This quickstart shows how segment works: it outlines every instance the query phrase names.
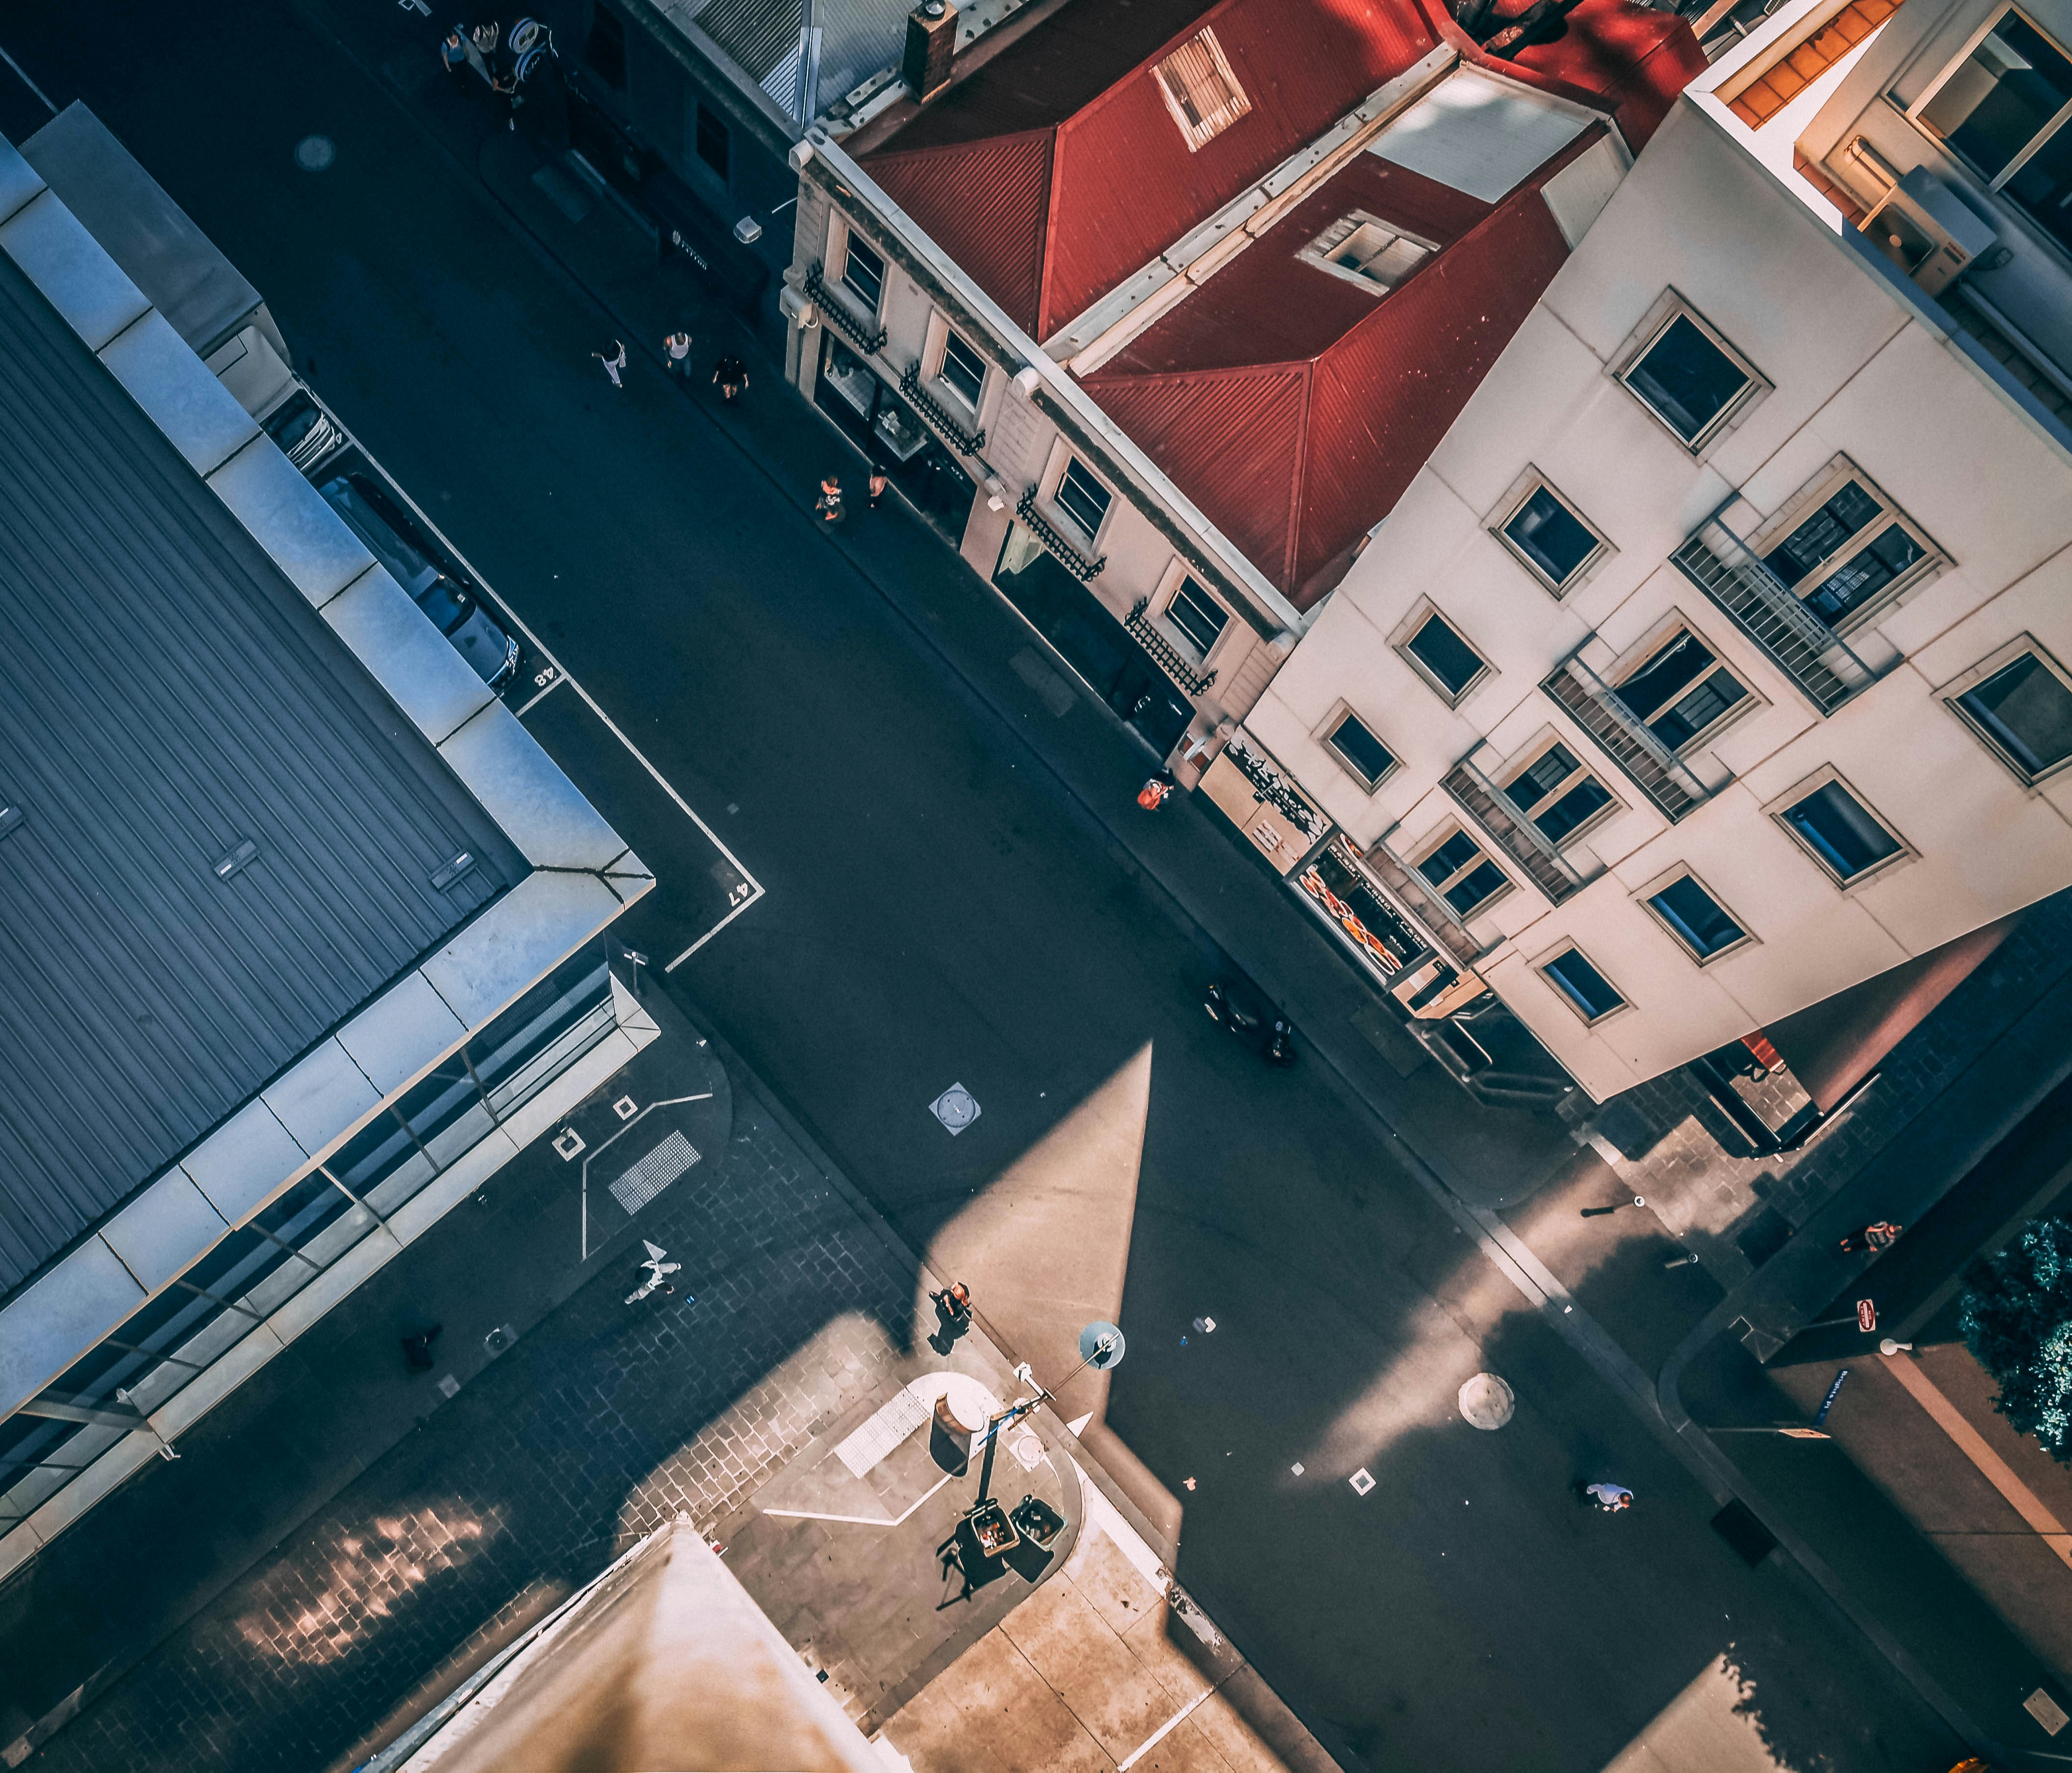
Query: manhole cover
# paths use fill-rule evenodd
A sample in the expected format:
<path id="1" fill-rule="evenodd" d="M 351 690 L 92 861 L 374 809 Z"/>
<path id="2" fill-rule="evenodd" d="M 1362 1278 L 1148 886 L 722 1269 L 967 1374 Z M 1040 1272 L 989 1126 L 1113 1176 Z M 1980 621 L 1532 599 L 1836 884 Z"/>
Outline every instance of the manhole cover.
<path id="1" fill-rule="evenodd" d="M 952 1136 L 959 1134 L 978 1118 L 981 1111 L 980 1106 L 961 1083 L 954 1083 L 930 1105 L 931 1111 Z"/>
<path id="2" fill-rule="evenodd" d="M 1496 1430 L 1507 1424 L 1515 1413 L 1515 1395 L 1508 1383 L 1494 1373 L 1482 1373 L 1474 1376 L 1460 1388 L 1457 1402 L 1462 1416 L 1471 1426 L 1485 1430 Z"/>
<path id="3" fill-rule="evenodd" d="M 298 142 L 294 150 L 295 162 L 302 170 L 314 173 L 327 170 L 335 161 L 336 150 L 330 137 L 314 133 Z"/>
<path id="4" fill-rule="evenodd" d="M 484 1351 L 491 1357 L 498 1356 L 512 1346 L 516 1339 L 514 1326 L 505 1324 L 494 1328 L 485 1335 L 483 1340 Z"/>

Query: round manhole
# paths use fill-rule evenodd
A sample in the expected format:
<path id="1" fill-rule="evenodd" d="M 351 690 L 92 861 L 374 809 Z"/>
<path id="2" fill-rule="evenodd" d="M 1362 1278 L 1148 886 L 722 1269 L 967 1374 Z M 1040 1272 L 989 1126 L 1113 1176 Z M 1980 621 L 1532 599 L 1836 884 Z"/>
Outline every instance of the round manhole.
<path id="1" fill-rule="evenodd" d="M 328 169 L 335 159 L 335 146 L 330 137 L 319 134 L 311 134 L 298 142 L 294 150 L 294 159 L 299 168 L 310 172 L 320 172 Z"/>
<path id="2" fill-rule="evenodd" d="M 1458 1406 L 1462 1418 L 1476 1429 L 1494 1431 L 1511 1421 L 1515 1406 L 1515 1393 L 1507 1381 L 1492 1373 L 1481 1372 L 1463 1384 L 1458 1393 Z"/>

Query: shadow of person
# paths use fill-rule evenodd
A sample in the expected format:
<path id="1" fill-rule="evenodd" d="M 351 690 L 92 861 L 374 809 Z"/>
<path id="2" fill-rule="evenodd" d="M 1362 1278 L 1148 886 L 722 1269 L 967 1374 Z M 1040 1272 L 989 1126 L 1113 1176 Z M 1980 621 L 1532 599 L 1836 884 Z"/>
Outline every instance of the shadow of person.
<path id="1" fill-rule="evenodd" d="M 938 1323 L 936 1331 L 927 1338 L 928 1345 L 939 1356 L 948 1356 L 956 1341 L 968 1332 L 971 1326 L 969 1312 L 958 1311 L 944 1295 L 935 1295 L 934 1302 Z"/>

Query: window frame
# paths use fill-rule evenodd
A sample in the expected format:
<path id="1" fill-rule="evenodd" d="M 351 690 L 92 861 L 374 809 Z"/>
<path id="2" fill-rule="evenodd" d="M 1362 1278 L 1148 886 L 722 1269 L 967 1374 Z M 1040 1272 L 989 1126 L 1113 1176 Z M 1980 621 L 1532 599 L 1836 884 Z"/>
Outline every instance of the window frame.
<path id="1" fill-rule="evenodd" d="M 1826 765 L 1765 805 L 1763 812 L 1817 868 L 1822 876 L 1845 894 L 1858 891 L 1916 857 L 1918 852 L 1892 823 L 1832 765 Z M 1789 811 L 1830 785 L 1839 786 L 1897 846 L 1892 854 L 1848 877 L 1839 875 L 1786 818 Z"/>
<path id="2" fill-rule="evenodd" d="M 1659 298 L 1614 360 L 1610 373 L 1632 400 L 1690 456 L 1700 458 L 1742 421 L 1761 399 L 1773 390 L 1771 383 L 1696 307 L 1672 288 Z M 1679 318 L 1687 318 L 1744 376 L 1743 387 L 1689 440 L 1632 384 L 1632 376 Z"/>
<path id="3" fill-rule="evenodd" d="M 1170 630 L 1205 664 L 1229 632 L 1233 613 L 1209 585 L 1188 570 L 1184 563 L 1176 561 L 1170 577 L 1170 584 L 1158 601 L 1158 614 Z M 1213 636 L 1205 646 L 1174 613 L 1190 585 L 1219 618 Z"/>
<path id="4" fill-rule="evenodd" d="M 1529 466 L 1496 507 L 1485 526 L 1501 547 L 1558 601 L 1581 588 L 1602 564 L 1618 551 L 1606 536 L 1536 467 Z M 1596 540 L 1597 545 L 1562 581 L 1555 581 L 1507 532 L 1508 526 L 1517 519 L 1536 495 L 1543 490 Z"/>
<path id="5" fill-rule="evenodd" d="M 1679 863 L 1646 883 L 1633 895 L 1636 903 L 1667 934 L 1681 952 L 1701 970 L 1758 943 L 1760 940 L 1750 929 L 1747 920 L 1738 913 L 1688 864 Z M 1680 882 L 1688 880 L 1741 931 L 1738 938 L 1701 956 L 1654 904 L 1655 898 Z"/>
<path id="6" fill-rule="evenodd" d="M 1350 281 L 1379 299 L 1410 281 L 1441 248 L 1439 244 L 1396 223 L 1363 209 L 1350 210 L 1296 252 L 1297 259 L 1342 280 Z M 1392 281 L 1385 281 L 1338 262 L 1334 255 L 1367 227 L 1385 230 L 1391 236 L 1390 244 L 1404 242 L 1419 249 L 1420 257 Z M 1385 244 L 1374 257 L 1389 250 Z"/>
<path id="7" fill-rule="evenodd" d="M 1494 784 L 1507 803 L 1506 811 L 1526 821 L 1544 842 L 1557 851 L 1581 839 L 1626 808 L 1605 778 L 1583 758 L 1577 746 L 1552 730 L 1506 765 L 1500 778 Z M 1560 839 L 1551 837 L 1538 826 L 1536 815 L 1573 790 L 1585 780 L 1594 781 L 1609 798 Z M 1557 748 L 1566 753 L 1575 765 L 1557 789 L 1540 798 L 1531 811 L 1511 796 L 1511 788 L 1540 761 Z"/>
<path id="8" fill-rule="evenodd" d="M 2024 631 L 1977 664 L 1935 691 L 1936 696 L 1967 731 L 2028 790 L 2037 790 L 2072 769 L 2072 753 L 2033 776 L 1986 729 L 1960 706 L 1960 699 L 1991 681 L 2025 656 L 2032 657 L 2072 695 L 2072 674 L 2032 634 Z"/>
<path id="9" fill-rule="evenodd" d="M 1313 735 L 1320 745 L 1368 795 L 1374 793 L 1402 767 L 1402 760 L 1396 749 L 1383 739 L 1371 722 L 1359 716 L 1342 697 L 1335 702 Z M 1388 757 L 1388 763 L 1377 775 L 1371 776 L 1336 744 L 1336 736 L 1348 721 L 1356 724 Z"/>
<path id="10" fill-rule="evenodd" d="M 1449 819 L 1413 852 L 1408 866 L 1463 925 L 1485 914 L 1515 889 L 1515 882 L 1490 852 L 1481 836 L 1458 819 Z M 1460 884 L 1483 864 L 1494 868 L 1503 883 L 1463 912 L 1447 896 L 1449 889 Z M 1466 835 L 1474 848 L 1474 856 L 1437 881 L 1424 873 L 1424 865 L 1457 836 Z"/>
<path id="11" fill-rule="evenodd" d="M 1101 531 L 1116 507 L 1116 494 L 1075 450 L 1066 445 L 1061 451 L 1062 464 L 1051 480 L 1046 501 L 1092 544 L 1097 544 Z M 1064 502 L 1063 495 L 1075 468 L 1079 469 L 1086 480 L 1104 495 L 1094 527 L 1088 529 L 1083 519 Z"/>
<path id="12" fill-rule="evenodd" d="M 1951 80 L 1962 71 L 1983 43 L 2010 16 L 2018 18 L 2071 62 L 2072 47 L 2059 39 L 2058 35 L 2018 4 L 2010 3 L 1996 7 L 1967 38 L 1956 53 L 1912 104 L 1905 107 L 1904 116 L 1927 138 L 1982 181 L 1988 191 L 1998 195 L 2045 146 L 2072 124 L 2072 100 L 2068 100 L 2008 162 L 1998 174 L 1988 175 L 1973 165 L 1949 137 L 1942 134 L 1926 119 L 1925 112 Z"/>
<path id="13" fill-rule="evenodd" d="M 1713 741 L 1731 725 L 1758 707 L 1767 706 L 1745 673 L 1728 661 L 1704 630 L 1673 609 L 1670 618 L 1658 626 L 1651 637 L 1625 655 L 1606 676 L 1606 683 L 1634 719 L 1673 756 L 1678 757 Z M 1677 705 L 1676 700 L 1660 704 L 1645 714 L 1622 695 L 1623 686 L 1671 648 L 1683 634 L 1688 634 L 1711 655 L 1712 666 L 1703 674 L 1708 682 L 1715 671 L 1723 670 L 1744 692 L 1741 697 L 1679 745 L 1669 745 L 1650 723 Z M 1694 683 L 1679 692 L 1679 700 L 1693 692 Z"/>
<path id="14" fill-rule="evenodd" d="M 848 294 L 865 307 L 869 322 L 876 324 L 884 302 L 890 269 L 888 261 L 866 240 L 861 239 L 854 226 L 844 223 L 841 243 L 841 265 L 836 281 Z M 877 274 L 878 290 L 874 300 L 850 281 L 853 254 L 859 247 L 879 265 Z"/>
<path id="15" fill-rule="evenodd" d="M 1235 74 L 1211 25 L 1203 24 L 1152 64 L 1149 72 L 1170 117 L 1178 126 L 1190 154 L 1196 153 L 1249 113 L 1253 107 Z M 1227 97 L 1196 122 L 1190 121 L 1182 107 L 1183 101 L 1174 94 L 1166 68 L 1187 50 L 1197 48 L 1207 56 L 1212 71 L 1225 87 Z"/>
<path id="16" fill-rule="evenodd" d="M 943 336 L 935 350 L 935 362 L 931 379 L 976 416 L 982 406 L 989 365 L 983 352 L 976 348 L 945 318 L 943 322 Z M 953 345 L 968 354 L 978 367 L 977 388 L 968 396 L 947 376 Z"/>
<path id="17" fill-rule="evenodd" d="M 1429 687 L 1451 707 L 1457 708 L 1496 671 L 1485 653 L 1463 633 L 1459 625 L 1440 610 L 1429 597 L 1420 597 L 1391 638 L 1392 647 Z M 1457 691 L 1451 688 L 1412 649 L 1412 643 L 1433 619 L 1441 622 L 1477 660 L 1479 667 Z"/>
<path id="18" fill-rule="evenodd" d="M 1573 938 L 1567 938 L 1531 963 L 1534 972 L 1553 994 L 1587 1028 L 1594 1028 L 1632 1008 L 1631 1001 L 1610 979 L 1608 975 Z M 1550 969 L 1561 959 L 1572 954 L 1578 957 L 1619 999 L 1614 1005 L 1600 1012 L 1592 1012 L 1550 973 Z"/>
<path id="19" fill-rule="evenodd" d="M 1920 525 L 1873 480 L 1845 455 L 1838 455 L 1804 488 L 1758 528 L 1748 544 L 1750 552 L 1765 563 L 1799 527 L 1852 481 L 1880 506 L 1878 515 L 1853 531 L 1842 546 L 1832 550 L 1786 590 L 1803 605 L 1820 585 L 1870 546 L 1886 527 L 1897 523 L 1923 551 L 1921 557 L 1864 603 L 1832 622 L 1809 607 L 1808 611 L 1839 634 L 1847 634 L 1873 622 L 1897 603 L 1914 595 L 1951 564 L 1949 557 Z"/>

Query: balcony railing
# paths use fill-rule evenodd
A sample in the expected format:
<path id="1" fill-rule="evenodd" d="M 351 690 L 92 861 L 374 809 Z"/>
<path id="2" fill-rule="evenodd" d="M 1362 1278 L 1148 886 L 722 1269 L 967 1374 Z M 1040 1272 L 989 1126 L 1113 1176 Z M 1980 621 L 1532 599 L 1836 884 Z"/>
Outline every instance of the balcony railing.
<path id="1" fill-rule="evenodd" d="M 883 350 L 888 335 L 882 327 L 874 334 L 847 307 L 842 299 L 836 297 L 824 280 L 822 265 L 816 261 L 809 269 L 803 282 L 805 291 L 812 298 L 822 315 L 851 342 L 865 357 Z"/>
<path id="2" fill-rule="evenodd" d="M 918 363 L 909 365 L 902 373 L 898 384 L 900 390 L 935 429 L 946 438 L 965 457 L 976 456 L 985 446 L 986 433 L 983 427 L 974 432 L 964 431 L 946 408 L 923 387 Z"/>
<path id="3" fill-rule="evenodd" d="M 1707 798 L 1708 790 L 1620 700 L 1616 692 L 1577 658 L 1570 658 L 1542 685 L 1671 823 L 1681 819 Z"/>
<path id="4" fill-rule="evenodd" d="M 1035 507 L 1036 488 L 1032 485 L 1026 488 L 1016 507 L 1018 516 L 1046 550 L 1081 582 L 1091 581 L 1105 568 L 1105 556 L 1090 560 L 1064 538 Z"/>
<path id="5" fill-rule="evenodd" d="M 1245 776 L 1260 801 L 1272 805 L 1310 843 L 1320 839 L 1329 828 L 1329 822 L 1298 794 L 1264 754 L 1247 744 L 1242 730 L 1231 734 L 1223 754 Z"/>
<path id="6" fill-rule="evenodd" d="M 1824 716 L 1874 681 L 1872 672 L 1838 635 L 1802 603 L 1745 544 L 1716 519 L 1705 525 L 1670 556 L 1673 563 L 1756 642 Z"/>
<path id="7" fill-rule="evenodd" d="M 1368 870 L 1387 887 L 1396 902 L 1412 915 L 1435 951 L 1450 954 L 1465 971 L 1471 971 L 1483 950 L 1450 905 L 1391 852 L 1383 842 L 1378 841 L 1363 854 Z"/>
<path id="8" fill-rule="evenodd" d="M 1213 669 L 1204 674 L 1197 672 L 1170 642 L 1148 618 L 1149 598 L 1141 597 L 1133 606 L 1124 626 L 1135 640 L 1171 679 L 1192 696 L 1202 695 L 1214 683 L 1217 673 Z"/>
<path id="9" fill-rule="evenodd" d="M 1558 903 L 1585 884 L 1581 875 L 1536 827 L 1469 761 L 1464 758 L 1456 764 L 1442 781 L 1442 786 L 1552 902 Z"/>

